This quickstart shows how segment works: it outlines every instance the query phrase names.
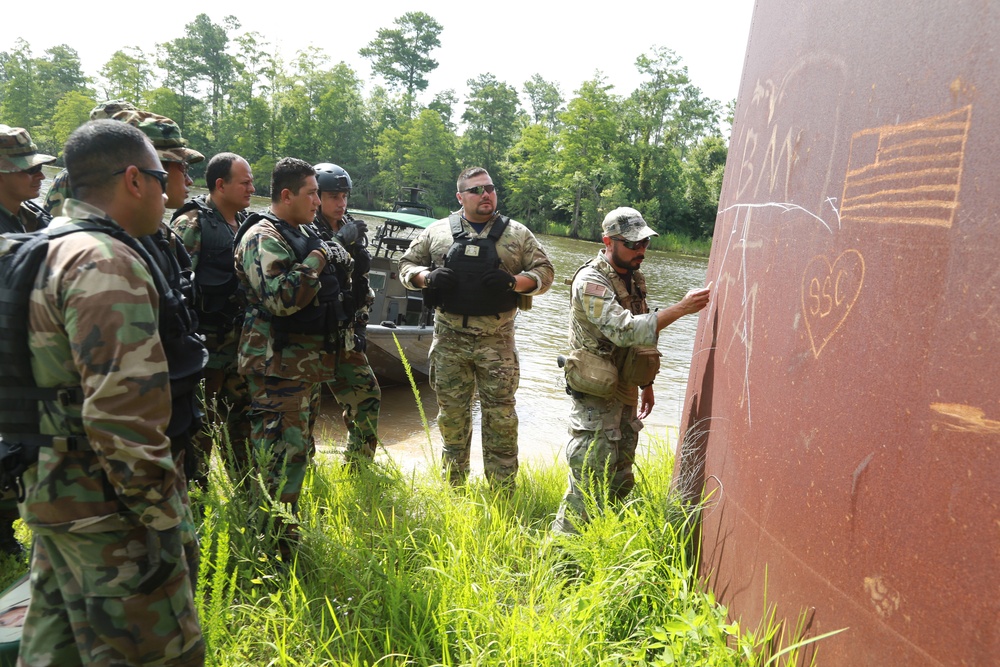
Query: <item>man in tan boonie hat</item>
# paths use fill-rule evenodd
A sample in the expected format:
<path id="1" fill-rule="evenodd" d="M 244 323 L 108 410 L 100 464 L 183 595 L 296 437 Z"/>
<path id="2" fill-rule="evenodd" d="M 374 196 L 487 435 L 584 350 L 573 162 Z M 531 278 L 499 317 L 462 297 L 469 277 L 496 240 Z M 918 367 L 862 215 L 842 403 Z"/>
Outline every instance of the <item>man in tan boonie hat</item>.
<path id="1" fill-rule="evenodd" d="M 40 187 L 44 177 L 41 166 L 54 162 L 56 157 L 38 152 L 37 147 L 25 129 L 0 124 L 0 234 L 34 231 L 46 226 L 51 217 L 31 200 L 39 196 Z"/>

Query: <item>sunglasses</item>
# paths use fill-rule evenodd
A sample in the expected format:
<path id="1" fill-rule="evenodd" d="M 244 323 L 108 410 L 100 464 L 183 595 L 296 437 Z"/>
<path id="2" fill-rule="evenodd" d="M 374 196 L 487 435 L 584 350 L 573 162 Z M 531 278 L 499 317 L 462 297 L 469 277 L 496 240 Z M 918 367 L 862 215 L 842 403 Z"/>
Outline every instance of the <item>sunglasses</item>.
<path id="1" fill-rule="evenodd" d="M 33 176 L 42 173 L 42 169 L 43 165 L 39 164 L 29 168 L 21 171 L 27 174 Z"/>
<path id="2" fill-rule="evenodd" d="M 163 170 L 159 170 L 142 168 L 137 167 L 138 171 L 154 178 L 158 181 L 164 194 L 167 192 L 168 172 Z M 112 176 L 120 175 L 126 172 L 127 168 L 112 173 Z"/>
<path id="3" fill-rule="evenodd" d="M 483 185 L 471 187 L 461 191 L 463 193 L 470 193 L 474 194 L 478 196 L 482 196 L 484 192 L 487 193 L 495 193 L 495 184 L 489 184 L 487 185 Z"/>
<path id="4" fill-rule="evenodd" d="M 612 237 L 623 245 L 630 250 L 634 250 L 638 248 L 642 248 L 644 249 L 648 247 L 651 240 L 648 238 L 637 241 L 630 241 L 617 237 Z"/>

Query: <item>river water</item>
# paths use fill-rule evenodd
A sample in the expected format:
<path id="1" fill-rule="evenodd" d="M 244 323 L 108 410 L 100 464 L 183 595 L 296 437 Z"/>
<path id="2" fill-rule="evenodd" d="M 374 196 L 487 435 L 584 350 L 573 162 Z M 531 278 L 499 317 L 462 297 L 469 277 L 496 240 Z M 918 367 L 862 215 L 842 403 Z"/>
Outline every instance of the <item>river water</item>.
<path id="1" fill-rule="evenodd" d="M 603 247 L 598 243 L 544 235 L 538 237 L 554 265 L 557 274 L 549 292 L 534 298 L 532 310 L 519 312 L 516 322 L 516 343 L 521 365 L 521 375 L 517 398 L 520 460 L 523 465 L 545 466 L 562 459 L 568 437 L 566 428 L 571 399 L 565 392 L 562 370 L 556 366 L 556 356 L 568 352 L 569 285 L 565 282 Z M 409 387 L 383 387 L 379 429 L 380 442 L 379 457 L 389 456 L 405 471 L 431 464 L 440 456 L 441 440 L 436 426 L 437 404 L 429 384 L 421 384 L 416 393 Z M 660 333 L 661 370 L 655 384 L 655 406 L 640 437 L 640 449 L 651 437 L 675 439 L 680 419 L 698 318 L 690 316 L 676 321 Z M 642 268 L 646 276 L 650 309 L 667 306 L 680 300 L 689 289 L 704 285 L 708 260 L 648 250 Z M 332 454 L 342 448 L 347 436 L 337 403 L 326 394 L 315 433 L 321 454 Z M 472 474 L 482 474 L 479 402 L 474 403 L 474 427 L 472 453 Z M 266 209 L 267 200 L 255 197 L 252 209 Z M 42 201 L 51 181 L 48 177 L 42 185 Z M 206 192 L 200 188 L 193 188 L 190 196 Z M 425 414 L 428 428 L 424 427 L 420 406 Z"/>
<path id="2" fill-rule="evenodd" d="M 525 465 L 545 466 L 563 458 L 567 439 L 567 419 L 572 400 L 566 395 L 562 370 L 556 366 L 556 357 L 568 351 L 569 278 L 603 246 L 599 243 L 549 236 L 538 236 L 556 270 L 556 277 L 550 291 L 534 298 L 532 310 L 519 312 L 516 322 L 516 343 L 521 365 L 521 377 L 517 397 L 520 461 Z M 406 470 L 430 464 L 440 454 L 441 440 L 435 421 L 437 409 L 433 392 L 426 383 L 418 387 L 419 397 L 430 426 L 430 440 L 423 427 L 414 392 L 408 387 L 384 388 L 379 433 L 384 449 L 380 449 L 379 456 L 387 455 Z M 651 436 L 674 440 L 680 420 L 698 318 L 690 316 L 680 319 L 661 332 L 658 347 L 662 354 L 661 371 L 655 383 L 655 405 L 640 439 L 640 448 Z M 708 259 L 687 257 L 649 250 L 642 268 L 647 277 L 648 301 L 651 308 L 663 307 L 679 301 L 688 290 L 704 284 Z M 346 435 L 335 402 L 327 397 L 316 432 L 318 442 L 342 443 Z M 479 408 L 477 401 L 474 405 L 474 423 L 472 465 L 474 475 L 482 472 Z"/>

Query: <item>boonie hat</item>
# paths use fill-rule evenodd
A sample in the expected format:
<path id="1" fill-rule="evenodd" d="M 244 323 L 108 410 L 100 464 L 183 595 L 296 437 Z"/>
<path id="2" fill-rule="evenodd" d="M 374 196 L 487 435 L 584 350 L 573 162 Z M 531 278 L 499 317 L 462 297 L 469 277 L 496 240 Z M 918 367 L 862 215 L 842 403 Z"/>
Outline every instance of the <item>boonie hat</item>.
<path id="1" fill-rule="evenodd" d="M 117 113 L 127 110 L 138 110 L 133 104 L 124 100 L 109 100 L 99 104 L 90 111 L 90 120 L 111 119 Z"/>
<path id="2" fill-rule="evenodd" d="M 0 173 L 14 173 L 24 171 L 33 167 L 54 162 L 57 158 L 50 155 L 39 153 L 28 132 L 23 128 L 0 125 Z"/>
<path id="3" fill-rule="evenodd" d="M 636 209 L 628 207 L 619 207 L 609 212 L 605 217 L 602 225 L 604 236 L 622 238 L 628 241 L 639 241 L 659 235 L 648 226 L 640 213 Z"/>
<path id="4" fill-rule="evenodd" d="M 164 116 L 146 111 L 133 109 L 122 109 L 110 117 L 114 120 L 125 122 L 139 129 L 150 139 L 161 161 L 169 162 L 192 163 L 203 161 L 205 156 L 199 152 L 186 147 L 188 142 L 182 137 L 179 126 L 172 120 Z"/>

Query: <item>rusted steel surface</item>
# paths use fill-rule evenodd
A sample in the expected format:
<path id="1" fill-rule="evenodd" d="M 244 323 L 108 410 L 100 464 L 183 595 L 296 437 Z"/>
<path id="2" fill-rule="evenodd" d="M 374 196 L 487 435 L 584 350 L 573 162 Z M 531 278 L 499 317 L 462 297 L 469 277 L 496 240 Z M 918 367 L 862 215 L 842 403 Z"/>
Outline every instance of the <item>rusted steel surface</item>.
<path id="1" fill-rule="evenodd" d="M 772 603 L 791 624 L 805 611 L 811 635 L 848 628 L 819 646 L 819 665 L 995 665 L 1000 663 L 1000 67 L 1000 5 L 966 0 L 901 2 L 760 0 L 755 8 L 707 279 L 715 282 L 713 302 L 700 318 L 687 394 L 677 484 L 692 497 L 706 491 L 702 515 L 703 573 L 734 616 L 754 623 Z"/>

